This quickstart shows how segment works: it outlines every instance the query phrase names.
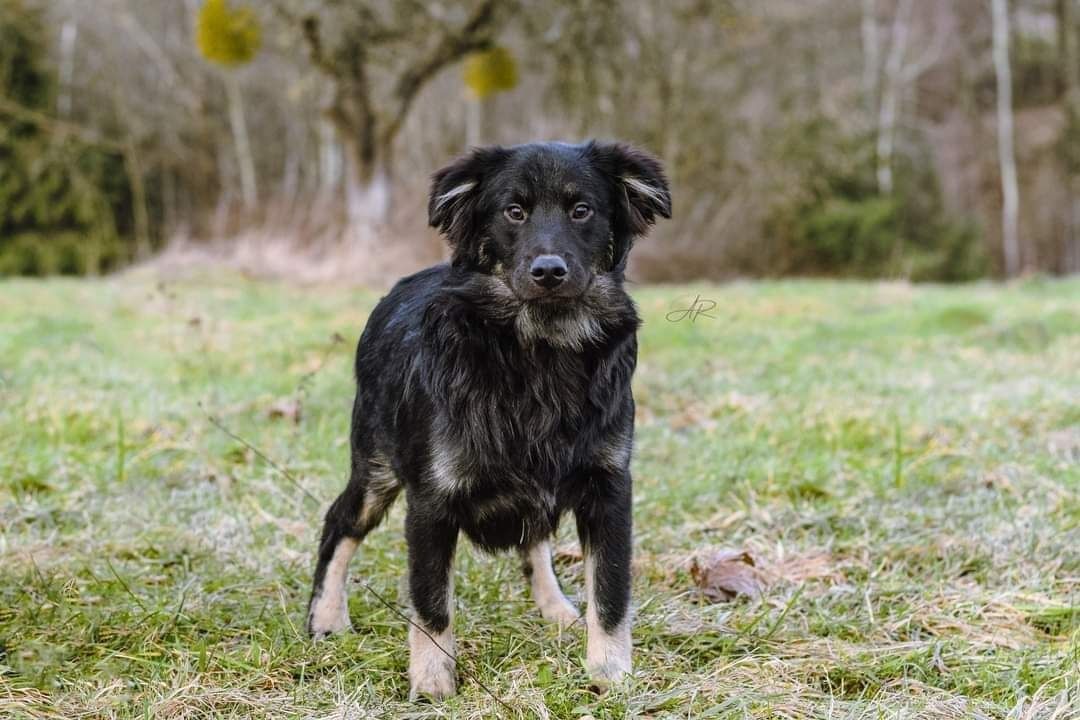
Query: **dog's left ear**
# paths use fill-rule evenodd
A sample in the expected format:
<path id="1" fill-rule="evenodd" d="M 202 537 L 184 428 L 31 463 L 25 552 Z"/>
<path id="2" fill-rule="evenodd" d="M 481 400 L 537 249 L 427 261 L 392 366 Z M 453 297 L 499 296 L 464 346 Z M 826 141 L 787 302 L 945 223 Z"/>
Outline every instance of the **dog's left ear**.
<path id="1" fill-rule="evenodd" d="M 586 153 L 596 167 L 613 182 L 615 195 L 614 201 L 622 212 L 617 214 L 621 227 L 615 229 L 632 237 L 643 235 L 656 220 L 657 215 L 667 218 L 671 218 L 672 206 L 669 185 L 661 164 L 656 158 L 646 152 L 622 143 L 600 143 L 593 141 L 586 146 Z"/>
<path id="2" fill-rule="evenodd" d="M 501 167 L 510 153 L 508 149 L 498 146 L 492 146 L 475 149 L 433 174 L 429 203 L 429 224 L 443 233 L 457 254 L 465 243 L 475 235 L 477 202 L 481 194 L 483 183 Z"/>

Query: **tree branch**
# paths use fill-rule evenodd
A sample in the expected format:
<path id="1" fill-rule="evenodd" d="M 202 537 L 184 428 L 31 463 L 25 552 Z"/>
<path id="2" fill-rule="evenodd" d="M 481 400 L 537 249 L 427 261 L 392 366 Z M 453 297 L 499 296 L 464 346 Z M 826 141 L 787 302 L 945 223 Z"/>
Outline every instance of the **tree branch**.
<path id="1" fill-rule="evenodd" d="M 404 72 L 396 84 L 395 95 L 397 106 L 380 137 L 380 144 L 387 145 L 392 141 L 402 126 L 412 104 L 420 90 L 439 70 L 470 53 L 491 47 L 497 22 L 497 11 L 501 0 L 482 0 L 462 27 L 456 30 L 444 27 L 442 36 L 429 53 Z"/>
<path id="2" fill-rule="evenodd" d="M 138 48 L 147 55 L 158 69 L 160 74 L 175 90 L 188 110 L 194 110 L 200 106 L 201 101 L 197 93 L 188 87 L 172 60 L 152 34 L 142 25 L 134 14 L 125 9 L 118 9 L 120 22 Z"/>
<path id="3" fill-rule="evenodd" d="M 104 137 L 96 131 L 74 123 L 57 119 L 38 111 L 24 106 L 0 95 L 0 114 L 6 114 L 19 120 L 30 123 L 47 132 L 61 137 L 66 136 L 72 136 L 86 143 L 108 149 L 122 154 L 126 153 L 128 148 L 126 144 Z"/>
<path id="4" fill-rule="evenodd" d="M 367 74 L 367 32 L 350 34 L 342 46 L 328 53 L 323 43 L 320 19 L 314 14 L 299 16 L 279 2 L 274 2 L 273 6 L 280 17 L 293 26 L 299 26 L 308 50 L 309 58 L 314 67 L 332 82 L 334 89 L 334 100 L 322 113 L 346 142 L 356 142 L 361 150 L 360 155 L 366 162 L 373 154 L 373 119 L 371 110 L 370 89 Z M 374 19 L 366 8 L 358 8 L 366 21 L 361 24 L 371 31 L 377 31 Z"/>
<path id="5" fill-rule="evenodd" d="M 301 18 L 301 30 L 309 51 L 309 57 L 313 65 L 325 74 L 333 78 L 338 78 L 340 74 L 340 69 L 334 61 L 325 54 L 321 37 L 320 24 L 318 18 L 312 15 Z"/>

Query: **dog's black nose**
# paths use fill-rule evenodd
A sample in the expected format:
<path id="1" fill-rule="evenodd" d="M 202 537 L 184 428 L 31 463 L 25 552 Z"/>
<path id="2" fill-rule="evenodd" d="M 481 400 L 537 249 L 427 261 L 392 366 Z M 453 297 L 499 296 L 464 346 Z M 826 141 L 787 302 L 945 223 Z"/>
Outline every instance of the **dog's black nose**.
<path id="1" fill-rule="evenodd" d="M 530 275 L 536 283 L 545 288 L 551 289 L 559 285 L 565 280 L 568 270 L 565 261 L 557 255 L 539 255 L 532 263 L 530 269 Z"/>

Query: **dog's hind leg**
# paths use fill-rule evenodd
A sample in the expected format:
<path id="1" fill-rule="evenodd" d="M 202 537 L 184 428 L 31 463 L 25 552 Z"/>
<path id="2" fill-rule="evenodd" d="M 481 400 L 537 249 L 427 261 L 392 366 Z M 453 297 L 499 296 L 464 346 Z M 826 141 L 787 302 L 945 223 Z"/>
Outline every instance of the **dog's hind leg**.
<path id="1" fill-rule="evenodd" d="M 580 619 L 580 614 L 571 602 L 563 594 L 553 570 L 550 541 L 544 540 L 520 551 L 524 573 L 530 582 L 532 595 L 543 618 L 557 624 L 561 628 L 568 627 Z"/>
<path id="2" fill-rule="evenodd" d="M 331 506 L 326 514 L 318 551 L 318 556 L 307 616 L 307 628 L 310 635 L 318 639 L 350 628 L 347 599 L 348 565 L 360 542 L 384 517 L 400 490 L 400 483 L 383 457 L 377 454 L 365 460 L 354 454 L 352 473 L 347 487 Z"/>

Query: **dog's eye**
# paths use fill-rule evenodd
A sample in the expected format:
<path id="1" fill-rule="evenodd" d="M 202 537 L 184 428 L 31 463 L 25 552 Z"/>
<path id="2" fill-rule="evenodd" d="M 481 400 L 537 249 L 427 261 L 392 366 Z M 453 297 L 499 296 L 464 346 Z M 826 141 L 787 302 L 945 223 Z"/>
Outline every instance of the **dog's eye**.
<path id="1" fill-rule="evenodd" d="M 526 218 L 526 214 L 524 210 L 520 205 L 513 204 L 504 209 L 504 214 L 511 222 L 516 224 L 524 222 Z"/>
<path id="2" fill-rule="evenodd" d="M 574 220 L 580 221 L 588 219 L 593 213 L 592 209 L 586 203 L 577 203 L 571 212 L 571 218 Z"/>

